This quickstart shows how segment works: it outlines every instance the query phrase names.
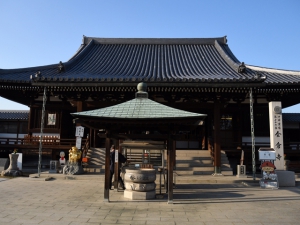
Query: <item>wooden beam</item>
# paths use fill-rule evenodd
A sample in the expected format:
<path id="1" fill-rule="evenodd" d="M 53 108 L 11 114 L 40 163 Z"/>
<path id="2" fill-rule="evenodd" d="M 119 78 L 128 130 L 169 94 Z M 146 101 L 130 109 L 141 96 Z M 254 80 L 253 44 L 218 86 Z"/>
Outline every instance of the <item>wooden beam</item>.
<path id="1" fill-rule="evenodd" d="M 168 135 L 163 135 L 149 134 L 145 135 L 147 134 L 109 134 L 109 137 L 115 139 L 119 139 L 123 140 L 130 139 L 149 139 L 162 140 L 166 140 L 168 137 Z M 97 135 L 101 138 L 106 138 L 107 136 L 108 135 L 104 133 L 100 133 Z"/>
<path id="2" fill-rule="evenodd" d="M 267 83 L 256 82 L 252 82 L 252 83 L 248 81 L 249 82 L 238 82 L 226 83 L 222 82 L 216 83 L 209 82 L 201 83 L 188 83 L 184 82 L 184 85 L 182 82 L 178 83 L 168 82 L 147 82 L 148 88 L 153 86 L 158 87 L 158 91 L 162 91 L 160 87 L 183 87 L 183 86 L 187 88 L 194 87 L 224 87 L 228 88 L 230 87 L 234 88 L 241 87 L 265 87 Z M 44 81 L 46 82 L 32 82 L 32 86 L 39 86 L 43 87 L 45 86 L 49 87 L 53 86 L 58 87 L 71 87 L 75 88 L 80 87 L 107 87 L 105 88 L 114 87 L 136 87 L 139 82 L 129 82 L 121 83 L 113 82 L 115 83 L 107 82 L 58 82 L 50 82 Z M 184 91 L 188 92 L 188 89 L 184 89 Z"/>

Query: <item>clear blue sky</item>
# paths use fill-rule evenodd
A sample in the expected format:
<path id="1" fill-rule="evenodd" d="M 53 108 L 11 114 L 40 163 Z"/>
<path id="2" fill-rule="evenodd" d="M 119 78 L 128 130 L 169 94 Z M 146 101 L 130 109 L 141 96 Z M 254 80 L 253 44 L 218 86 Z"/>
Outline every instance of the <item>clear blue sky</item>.
<path id="1" fill-rule="evenodd" d="M 252 65 L 291 70 L 300 70 L 300 0 L 253 0 L 249 1 L 227 0 L 154 0 L 148 1 L 144 0 L 86 0 L 82 1 L 76 0 L 69 1 L 55 0 L 48 1 L 32 0 L 12 0 L 8 1 L 0 0 L 0 68 L 5 69 L 31 67 L 57 63 L 61 61 L 65 62 L 74 54 L 81 44 L 83 35 L 92 37 L 149 38 L 190 38 L 219 37 L 227 35 L 228 45 L 239 60 Z M 0 97 L 0 109 L 28 109 L 28 107 L 10 102 Z M 300 112 L 300 105 L 283 110 L 285 112 Z"/>

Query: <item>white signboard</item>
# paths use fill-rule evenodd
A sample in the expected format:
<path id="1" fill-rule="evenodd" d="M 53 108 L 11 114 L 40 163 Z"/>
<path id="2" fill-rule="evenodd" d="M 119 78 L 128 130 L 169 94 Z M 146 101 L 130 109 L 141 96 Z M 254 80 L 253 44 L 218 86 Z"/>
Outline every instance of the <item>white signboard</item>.
<path id="1" fill-rule="evenodd" d="M 48 125 L 55 125 L 56 123 L 56 114 L 48 114 Z"/>
<path id="2" fill-rule="evenodd" d="M 75 136 L 78 137 L 83 137 L 84 135 L 84 127 L 80 126 L 78 126 L 77 125 L 76 130 Z"/>
<path id="3" fill-rule="evenodd" d="M 79 149 L 81 149 L 81 145 L 82 139 L 81 137 L 76 137 L 76 147 Z"/>
<path id="4" fill-rule="evenodd" d="M 118 163 L 118 150 L 115 150 L 115 162 Z"/>
<path id="5" fill-rule="evenodd" d="M 282 110 L 281 106 L 281 102 L 269 102 L 269 112 L 270 132 L 270 147 L 274 149 L 276 153 L 276 159 L 275 163 L 274 163 L 277 170 L 283 170 L 284 168 L 284 152 L 283 133 Z"/>

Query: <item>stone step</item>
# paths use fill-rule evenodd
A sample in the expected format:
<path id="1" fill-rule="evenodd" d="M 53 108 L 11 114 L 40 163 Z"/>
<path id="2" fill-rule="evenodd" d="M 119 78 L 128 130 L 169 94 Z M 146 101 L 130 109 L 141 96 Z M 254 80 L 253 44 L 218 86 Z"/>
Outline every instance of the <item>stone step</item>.
<path id="1" fill-rule="evenodd" d="M 209 155 L 209 151 L 207 150 L 176 150 L 176 155 L 178 152 L 178 154 L 182 153 L 187 154 L 203 154 L 201 153 L 206 154 L 208 153 Z"/>
<path id="2" fill-rule="evenodd" d="M 87 153 L 87 157 L 89 160 L 87 164 L 83 165 L 83 170 L 84 168 L 85 173 L 90 174 L 101 174 L 105 173 L 105 149 L 103 148 L 90 148 Z"/>
<path id="3" fill-rule="evenodd" d="M 176 161 L 183 160 L 189 160 L 187 161 L 194 160 L 211 160 L 211 157 L 205 157 L 207 156 L 202 157 L 198 156 L 179 156 L 181 157 L 176 156 Z"/>
<path id="4" fill-rule="evenodd" d="M 222 164 L 221 167 L 223 168 L 227 168 L 231 169 L 230 165 L 228 164 Z"/>
<path id="5" fill-rule="evenodd" d="M 213 170 L 211 171 L 175 171 L 174 173 L 179 176 L 190 175 L 212 175 L 214 171 Z M 177 176 L 174 176 L 174 179 L 176 183 Z"/>
<path id="6" fill-rule="evenodd" d="M 105 169 L 105 165 L 88 165 L 90 164 L 84 165 L 83 163 L 83 167 L 86 168 L 96 168 Z"/>
<path id="7" fill-rule="evenodd" d="M 212 163 L 211 162 L 207 163 L 201 163 L 189 162 L 187 163 L 176 163 L 176 167 L 178 168 L 187 167 L 205 167 L 212 166 Z"/>
<path id="8" fill-rule="evenodd" d="M 176 171 L 214 171 L 214 167 L 206 166 L 202 166 L 204 167 L 176 167 Z"/>
<path id="9" fill-rule="evenodd" d="M 224 170 L 226 171 L 222 170 L 221 173 L 226 176 L 232 176 L 233 175 L 233 171 L 232 170 L 228 171 Z"/>
<path id="10" fill-rule="evenodd" d="M 210 157 L 210 154 L 208 152 L 204 153 L 180 153 L 176 152 L 176 157 L 185 157 L 183 156 L 192 157 L 198 157 L 196 156 L 201 157 Z"/>
<path id="11" fill-rule="evenodd" d="M 96 173 L 99 174 L 104 174 L 105 173 L 105 169 L 97 168 L 83 168 L 84 172 L 90 174 Z"/>

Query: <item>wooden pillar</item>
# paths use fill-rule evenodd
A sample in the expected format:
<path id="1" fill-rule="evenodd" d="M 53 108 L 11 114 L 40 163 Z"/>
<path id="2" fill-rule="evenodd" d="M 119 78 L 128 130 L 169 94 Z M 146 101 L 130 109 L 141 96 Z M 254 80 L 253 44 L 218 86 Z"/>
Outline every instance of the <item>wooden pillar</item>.
<path id="1" fill-rule="evenodd" d="M 105 175 L 104 192 L 104 200 L 105 202 L 109 202 L 109 192 L 110 186 L 109 188 L 110 178 L 110 138 L 108 137 L 109 133 L 108 131 L 106 134 L 107 135 L 106 138 L 105 146 L 106 150 L 105 159 Z"/>
<path id="2" fill-rule="evenodd" d="M 245 114 L 241 114 L 239 113 L 234 115 L 238 116 L 237 117 L 237 140 L 238 144 L 237 148 L 242 150 L 242 144 L 243 146 L 242 139 L 242 125 L 241 125 L 242 123 L 241 122 L 244 116 L 243 115 Z M 241 104 L 242 103 L 238 103 L 239 107 L 239 108 L 240 113 L 242 109 Z"/>
<path id="3" fill-rule="evenodd" d="M 32 134 L 31 130 L 33 127 L 34 118 L 33 120 L 34 116 L 35 115 L 33 115 L 35 110 L 31 108 L 30 109 L 29 113 L 28 128 L 28 134 L 31 135 L 32 135 L 31 132 Z"/>
<path id="4" fill-rule="evenodd" d="M 93 144 L 93 140 L 94 136 L 93 135 L 94 129 L 91 129 L 90 127 L 89 134 L 89 147 L 94 147 Z"/>
<path id="5" fill-rule="evenodd" d="M 77 112 L 82 112 L 83 110 L 83 102 L 81 101 L 77 101 Z M 81 124 L 80 123 L 76 123 L 76 126 L 81 126 Z"/>
<path id="6" fill-rule="evenodd" d="M 119 146 L 119 142 L 118 139 L 115 143 L 115 159 L 112 160 L 118 159 L 115 161 L 114 174 L 114 190 L 117 191 L 118 189 L 119 172 L 118 174 L 119 167 L 119 159 L 118 155 L 116 159 L 116 153 L 117 155 L 120 150 Z"/>
<path id="7" fill-rule="evenodd" d="M 94 130 L 93 135 L 94 135 L 93 142 L 93 147 L 97 147 L 97 142 L 98 138 L 97 133 L 98 130 L 94 129 L 93 132 Z"/>
<path id="8" fill-rule="evenodd" d="M 174 140 L 172 140 L 172 144 L 173 158 L 173 170 L 176 170 L 176 141 Z"/>
<path id="9" fill-rule="evenodd" d="M 173 161 L 174 156 L 173 146 L 173 142 L 169 136 L 167 147 L 168 155 L 167 154 L 168 168 L 168 204 L 173 204 L 173 166 L 174 168 Z"/>
<path id="10" fill-rule="evenodd" d="M 214 164 L 215 170 L 214 175 L 221 175 L 221 149 L 220 126 L 220 109 L 221 105 L 219 101 L 216 101 L 214 104 Z"/>

